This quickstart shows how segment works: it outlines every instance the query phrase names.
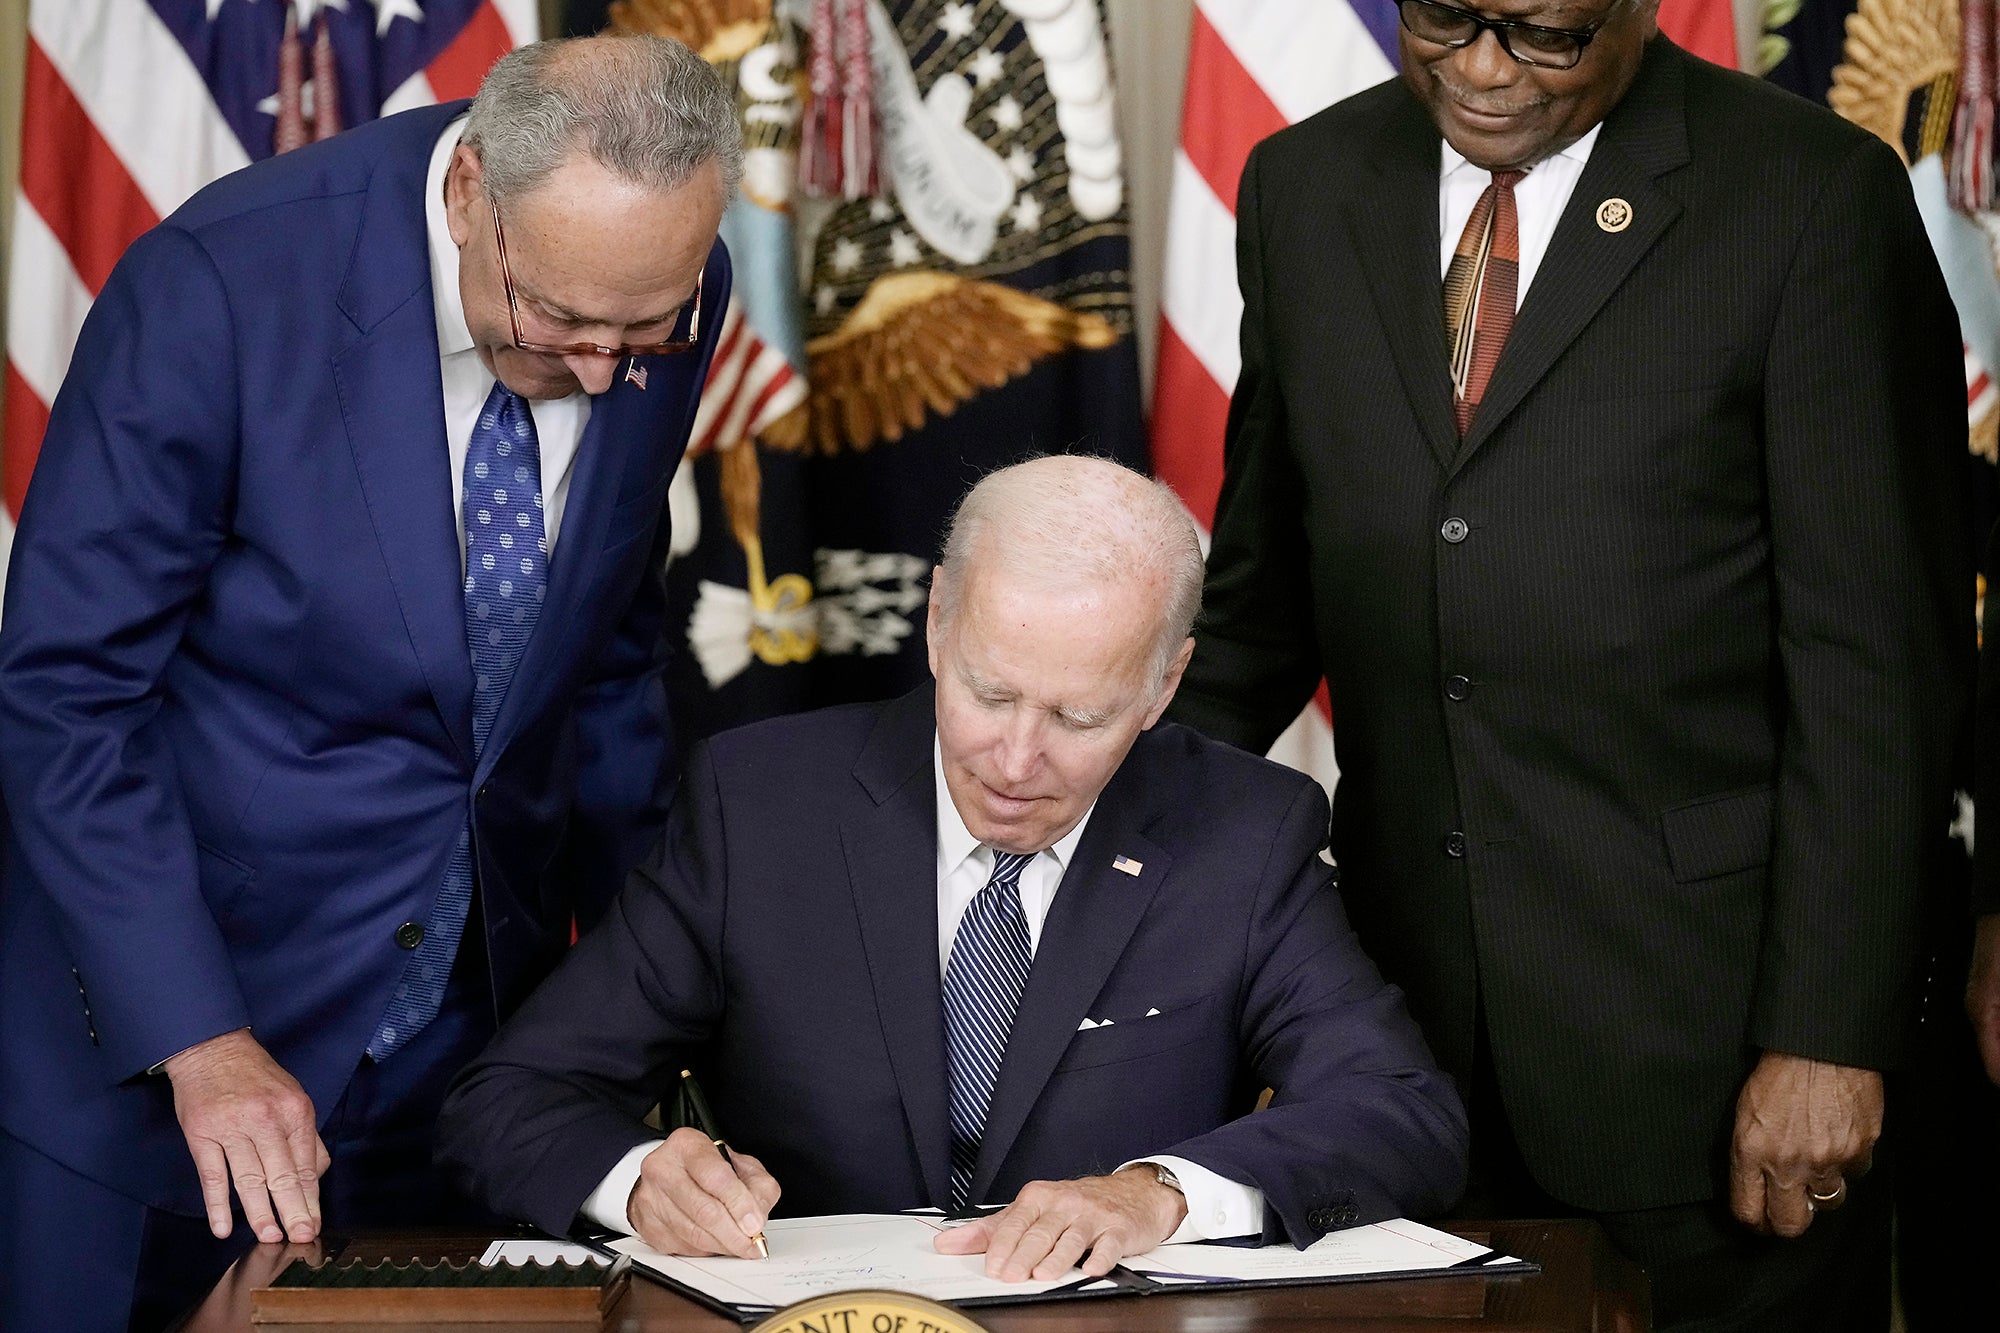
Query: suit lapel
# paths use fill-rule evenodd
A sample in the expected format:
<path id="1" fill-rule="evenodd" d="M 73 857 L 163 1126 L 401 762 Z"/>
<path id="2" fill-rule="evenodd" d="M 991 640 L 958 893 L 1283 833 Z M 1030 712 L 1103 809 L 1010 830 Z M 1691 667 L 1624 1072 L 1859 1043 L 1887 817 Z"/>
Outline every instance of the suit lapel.
<path id="1" fill-rule="evenodd" d="M 472 670 L 464 632 L 462 580 L 441 403 L 442 393 L 423 199 L 425 174 L 434 138 L 461 105 L 454 104 L 411 122 L 414 132 L 403 154 L 385 161 L 371 180 L 354 261 L 336 300 L 360 334 L 336 356 L 332 370 L 343 420 L 367 509 L 412 646 L 447 731 L 468 765 L 474 756 L 471 729 Z"/>
<path id="2" fill-rule="evenodd" d="M 1373 180 L 1359 181 L 1342 196 L 1343 209 L 1411 408 L 1440 466 L 1448 467 L 1459 446 L 1452 410 L 1449 359 L 1444 329 L 1442 282 L 1438 271 L 1441 138 L 1413 94 L 1401 97 L 1367 157 Z"/>
<path id="3" fill-rule="evenodd" d="M 1654 184 L 1657 177 L 1688 162 L 1681 52 L 1663 37 L 1651 43 L 1633 86 L 1605 122 L 1521 308 L 1483 400 L 1450 470 L 1456 473 L 1541 380 L 1680 213 L 1680 203 Z M 1622 198 L 1631 209 L 1631 223 L 1621 231 L 1607 232 L 1596 221 L 1600 202 Z"/>
<path id="4" fill-rule="evenodd" d="M 895 1077 L 931 1202 L 946 1207 L 949 1199 L 949 1116 L 938 948 L 935 787 L 930 754 L 935 727 L 931 692 L 924 688 L 887 706 L 853 771 L 868 798 L 852 817 L 841 822 L 841 839 L 876 1004 Z"/>
<path id="5" fill-rule="evenodd" d="M 1169 855 L 1141 834 L 1131 798 L 1119 796 L 1117 780 L 1103 794 L 1047 913 L 1029 978 L 1018 1009 L 986 1119 L 969 1197 L 984 1200 L 1058 1062 L 1120 958 L 1171 866 Z M 1142 863 L 1137 877 L 1114 869 L 1113 862 L 1120 855 Z"/>

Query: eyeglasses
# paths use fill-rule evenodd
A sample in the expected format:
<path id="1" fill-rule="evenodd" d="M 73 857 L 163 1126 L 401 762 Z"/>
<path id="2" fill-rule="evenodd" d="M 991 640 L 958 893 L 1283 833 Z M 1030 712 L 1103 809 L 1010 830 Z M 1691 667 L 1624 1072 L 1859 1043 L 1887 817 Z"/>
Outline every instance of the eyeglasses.
<path id="1" fill-rule="evenodd" d="M 509 306 L 513 344 L 517 349 L 536 354 L 557 356 L 592 355 L 619 357 L 675 354 L 692 350 L 699 342 L 701 310 L 701 284 L 698 277 L 695 293 L 677 312 L 669 338 L 664 341 L 611 347 L 587 342 L 560 344 L 530 342 L 523 336 L 518 298 L 509 266 L 503 228 L 498 208 L 490 203 L 504 287 Z"/>
<path id="2" fill-rule="evenodd" d="M 1463 9 L 1429 0 L 1399 0 L 1400 22 L 1405 29 L 1422 40 L 1456 50 L 1475 43 L 1483 31 L 1492 31 L 1507 54 L 1519 63 L 1542 68 L 1569 69 L 1578 65 L 1584 50 L 1625 1 L 1615 0 L 1610 12 L 1593 25 L 1582 29 L 1569 29 L 1485 18 Z"/>

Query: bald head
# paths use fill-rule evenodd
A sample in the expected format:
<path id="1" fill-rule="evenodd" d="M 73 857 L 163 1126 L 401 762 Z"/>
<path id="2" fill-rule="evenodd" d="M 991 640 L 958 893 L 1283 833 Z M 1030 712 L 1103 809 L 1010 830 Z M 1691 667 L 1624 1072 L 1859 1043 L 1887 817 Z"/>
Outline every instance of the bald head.
<path id="1" fill-rule="evenodd" d="M 1203 566 L 1193 524 L 1169 491 L 1139 474 L 1104 459 L 1050 456 L 993 473 L 972 490 L 956 514 L 935 579 L 928 623 L 928 655 L 934 678 L 938 752 L 946 789 L 967 830 L 980 842 L 1011 853 L 1048 849 L 1078 825 L 1119 769 L 1140 733 L 1156 724 L 1171 699 L 1193 647 L 1188 633 L 1199 599 Z"/>
<path id="2" fill-rule="evenodd" d="M 1034 459 L 988 474 L 961 502 L 948 532 L 932 595 L 941 626 L 948 629 L 968 581 L 997 574 L 1013 585 L 1054 595 L 1113 589 L 1132 589 L 1154 612 L 1152 677 L 1160 682 L 1189 635 L 1200 604 L 1203 564 L 1196 527 L 1171 489 L 1121 464 L 1099 458 L 1062 455 Z"/>

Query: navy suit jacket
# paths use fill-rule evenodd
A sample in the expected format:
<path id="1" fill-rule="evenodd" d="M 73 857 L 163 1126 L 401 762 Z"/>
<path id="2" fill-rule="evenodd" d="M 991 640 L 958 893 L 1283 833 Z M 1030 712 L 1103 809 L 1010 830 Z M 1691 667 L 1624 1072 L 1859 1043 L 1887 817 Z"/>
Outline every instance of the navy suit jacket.
<path id="1" fill-rule="evenodd" d="M 559 1233 L 619 1157 L 650 1135 L 639 1119 L 693 1065 L 733 1145 L 762 1159 L 784 1190 L 781 1215 L 897 1210 L 948 1202 L 949 1134 L 936 901 L 933 695 L 929 686 L 899 700 L 775 720 L 721 735 L 691 758 L 664 843 L 594 931 L 460 1078 L 440 1121 L 440 1154 L 476 1198 Z M 1307 1243 L 1333 1227 L 1447 1207 L 1463 1185 L 1467 1131 L 1458 1097 L 1433 1062 L 1400 998 L 1359 950 L 1319 852 L 1328 822 L 1324 794 L 1300 775 L 1169 724 L 1142 734 L 1100 798 L 1048 915 L 996 1084 L 971 1195 L 1005 1202 L 1029 1181 L 1104 1173 L 1145 1154 L 1175 1153 L 1266 1193 L 1268 1237 Z M 1270 1109 L 1248 1115 L 1265 1085 L 1277 1089 Z"/>
<path id="2" fill-rule="evenodd" d="M 504 1013 L 567 947 L 573 911 L 592 921 L 659 832 L 670 783 L 662 669 L 663 507 L 712 350 L 650 361 L 644 389 L 623 377 L 596 400 L 579 449 L 538 626 L 484 751 L 477 753 L 422 195 L 433 143 L 462 103 L 396 115 L 218 181 L 130 248 L 92 309 L 53 414 L 16 537 L 0 639 L 0 780 L 11 825 L 0 897 L 0 1125 L 61 1161 L 157 1205 L 199 1211 L 198 1186 L 164 1081 L 143 1071 L 192 1044 L 247 1024 L 327 1114 L 358 1060 L 409 957 L 394 941 L 400 923 L 427 921 L 452 847 L 470 817 L 494 993 Z M 718 244 L 703 277 L 713 310 L 727 304 L 730 268 Z"/>

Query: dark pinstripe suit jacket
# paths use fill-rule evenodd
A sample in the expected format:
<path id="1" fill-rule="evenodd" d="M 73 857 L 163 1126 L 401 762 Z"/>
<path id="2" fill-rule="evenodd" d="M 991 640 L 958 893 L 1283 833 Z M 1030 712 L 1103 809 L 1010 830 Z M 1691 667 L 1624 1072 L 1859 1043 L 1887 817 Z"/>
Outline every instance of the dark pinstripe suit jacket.
<path id="1" fill-rule="evenodd" d="M 1465 441 L 1453 432 L 1438 266 L 1439 136 L 1414 96 L 1394 82 L 1361 94 L 1259 145 L 1238 201 L 1244 346 L 1202 626 L 1174 716 L 1254 748 L 1269 744 L 1325 672 L 1334 697 L 1341 778 L 1333 821 L 1344 899 L 1370 953 L 1400 986 L 1446 1068 L 1468 1072 L 1482 1003 L 1508 1117 L 1537 1181 L 1558 1197 L 1599 1211 L 1659 1206 L 1717 1192 L 1737 1088 L 1760 1047 L 1878 1069 L 1896 1060 L 1913 992 L 1923 852 L 1948 817 L 1950 733 L 1965 700 L 1971 581 L 1958 488 L 1966 421 L 1956 320 L 1895 154 L 1878 140 L 1799 99 L 1698 61 L 1659 38 L 1598 138 Z M 1600 201 L 1629 203 L 1627 230 L 1599 228 Z"/>

